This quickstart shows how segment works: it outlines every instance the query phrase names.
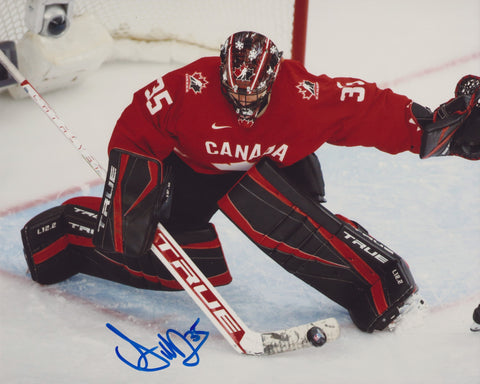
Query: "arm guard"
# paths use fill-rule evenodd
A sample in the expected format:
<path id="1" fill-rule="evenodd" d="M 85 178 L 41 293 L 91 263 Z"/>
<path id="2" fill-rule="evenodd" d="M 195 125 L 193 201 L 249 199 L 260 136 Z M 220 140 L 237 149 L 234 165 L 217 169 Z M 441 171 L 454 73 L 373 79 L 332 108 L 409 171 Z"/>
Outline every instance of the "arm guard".
<path id="1" fill-rule="evenodd" d="M 412 111 L 423 130 L 422 140 L 420 154 L 420 158 L 426 158 L 434 156 L 457 155 L 468 159 L 480 159 L 480 108 L 479 104 L 480 96 L 480 78 L 475 76 L 466 76 L 460 80 L 456 87 L 455 98 L 439 106 L 432 115 L 429 110 L 414 103 L 412 107 Z"/>
<path id="2" fill-rule="evenodd" d="M 139 256 L 145 253 L 151 245 L 157 223 L 160 221 L 170 203 L 171 191 L 162 163 L 156 160 L 125 151 L 114 149 L 110 152 L 108 172 L 103 194 L 100 212 L 96 225 L 93 242 L 96 247 L 105 252 L 114 252 L 121 253 L 131 256 Z"/>

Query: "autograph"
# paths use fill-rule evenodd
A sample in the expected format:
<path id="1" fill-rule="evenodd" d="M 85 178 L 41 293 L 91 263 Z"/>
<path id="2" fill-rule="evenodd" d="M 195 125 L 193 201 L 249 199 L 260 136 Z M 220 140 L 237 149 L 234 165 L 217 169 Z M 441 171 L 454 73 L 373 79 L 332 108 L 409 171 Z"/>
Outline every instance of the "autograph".
<path id="1" fill-rule="evenodd" d="M 151 348 L 145 347 L 129 338 L 110 323 L 106 323 L 106 327 L 121 338 L 129 343 L 139 354 L 138 358 L 136 362 L 131 362 L 121 354 L 118 346 L 116 346 L 115 351 L 118 358 L 124 363 L 134 369 L 139 371 L 150 372 L 162 370 L 167 368 L 172 364 L 169 362 L 181 356 L 184 366 L 192 367 L 198 365 L 200 361 L 198 352 L 208 338 L 209 332 L 196 329 L 200 319 L 198 318 L 186 333 L 182 334 L 174 329 L 169 329 L 164 336 L 157 334 L 158 339 L 158 345 Z M 179 344 L 182 344 L 182 348 L 180 348 Z"/>

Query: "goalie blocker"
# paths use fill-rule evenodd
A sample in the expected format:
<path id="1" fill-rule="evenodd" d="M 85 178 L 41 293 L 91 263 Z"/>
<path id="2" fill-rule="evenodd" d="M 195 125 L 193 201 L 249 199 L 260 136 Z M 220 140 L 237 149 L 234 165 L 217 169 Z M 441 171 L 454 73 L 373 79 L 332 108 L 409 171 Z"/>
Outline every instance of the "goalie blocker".
<path id="1" fill-rule="evenodd" d="M 343 217 L 334 215 L 325 208 L 294 189 L 280 169 L 276 168 L 270 160 L 264 159 L 254 168 L 247 172 L 219 203 L 220 209 L 261 249 L 285 269 L 348 310 L 353 321 L 361 330 L 368 332 L 383 329 L 399 315 L 399 309 L 407 298 L 416 291 L 416 286 L 407 264 L 394 252 L 370 236 L 363 228 Z"/>

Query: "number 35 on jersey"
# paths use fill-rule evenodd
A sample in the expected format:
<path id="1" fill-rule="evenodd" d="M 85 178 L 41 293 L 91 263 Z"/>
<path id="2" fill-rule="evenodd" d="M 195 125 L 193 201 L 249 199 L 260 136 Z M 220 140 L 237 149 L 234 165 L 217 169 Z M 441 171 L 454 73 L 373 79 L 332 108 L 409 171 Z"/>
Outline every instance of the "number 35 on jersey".
<path id="1" fill-rule="evenodd" d="M 172 104 L 173 101 L 169 93 L 165 88 L 164 82 L 162 78 L 156 80 L 153 84 L 153 88 L 145 90 L 146 104 L 147 108 L 152 116 L 153 115 L 162 109 L 164 102 L 168 105 Z"/>

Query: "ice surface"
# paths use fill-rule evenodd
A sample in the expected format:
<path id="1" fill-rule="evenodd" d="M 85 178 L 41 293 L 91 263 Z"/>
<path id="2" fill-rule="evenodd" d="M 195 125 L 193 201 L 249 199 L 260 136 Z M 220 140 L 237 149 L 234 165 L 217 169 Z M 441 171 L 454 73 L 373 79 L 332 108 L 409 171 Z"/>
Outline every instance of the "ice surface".
<path id="1" fill-rule="evenodd" d="M 163 293 L 138 290 L 80 275 L 52 287 L 41 287 L 27 278 L 19 234 L 20 227 L 33 215 L 64 200 L 67 192 L 76 187 L 74 194 L 101 194 L 95 174 L 30 99 L 16 101 L 0 94 L 0 157 L 3 185 L 0 191 L 0 360 L 0 383 L 147 383 L 151 382 L 250 383 L 381 383 L 480 383 L 480 334 L 469 331 L 473 309 L 480 303 L 480 251 L 478 246 L 480 227 L 480 164 L 457 158 L 438 158 L 420 161 L 414 154 L 387 155 L 373 149 L 324 146 L 318 151 L 327 184 L 327 207 L 360 222 L 372 235 L 406 258 L 429 307 L 427 315 L 392 333 L 361 334 L 352 324 L 343 309 L 289 275 L 262 254 L 220 214 L 214 217 L 235 282 L 219 290 L 248 326 L 259 331 L 279 329 L 331 316 L 337 317 L 343 329 L 340 339 L 323 347 L 267 357 L 240 357 L 225 341 L 184 292 Z M 312 72 L 338 76 L 355 76 L 387 86 L 433 108 L 451 97 L 458 78 L 468 73 L 480 74 L 480 2 L 476 1 L 352 1 L 311 1 L 306 65 Z M 136 89 L 175 67 L 141 63 L 110 63 L 77 86 L 45 95 L 49 103 L 102 163 L 106 164 L 106 145 L 114 123 Z M 138 372 L 119 362 L 114 347 L 126 345 L 104 325 L 109 322 L 133 339 L 151 348 L 156 345 L 158 333 L 164 334 L 170 328 L 185 331 L 200 317 L 200 327 L 211 334 L 199 353 L 201 362 L 195 367 L 184 367 L 178 359 L 166 370 L 152 373 Z M 29 206 L 32 201 L 45 201 L 42 205 Z"/>

